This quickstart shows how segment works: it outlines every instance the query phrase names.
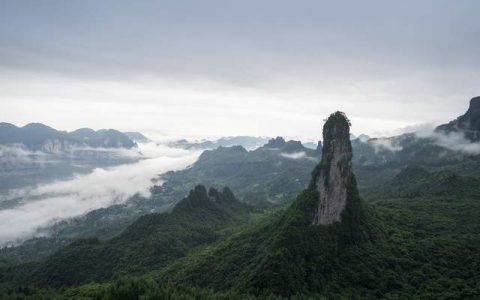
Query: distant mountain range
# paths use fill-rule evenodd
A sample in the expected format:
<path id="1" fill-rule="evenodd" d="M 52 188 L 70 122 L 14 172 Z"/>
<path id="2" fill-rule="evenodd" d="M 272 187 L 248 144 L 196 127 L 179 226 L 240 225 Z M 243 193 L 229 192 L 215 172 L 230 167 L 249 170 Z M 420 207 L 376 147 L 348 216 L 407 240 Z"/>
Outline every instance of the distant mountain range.
<path id="1" fill-rule="evenodd" d="M 266 137 L 242 136 L 235 136 L 233 137 L 223 137 L 217 140 L 205 140 L 189 142 L 185 138 L 168 144 L 173 147 L 178 147 L 188 149 L 215 149 L 219 147 L 224 147 L 241 146 L 247 150 L 253 150 L 264 146 L 271 148 L 280 148 L 284 146 L 288 148 L 295 149 L 302 145 L 301 149 L 296 150 L 303 151 L 303 147 L 313 150 L 320 148 L 321 150 L 321 142 L 316 143 L 310 142 L 302 143 L 299 141 L 293 141 L 293 140 L 286 142 L 281 136 L 274 139 Z"/>
<path id="2" fill-rule="evenodd" d="M 32 150 L 37 150 L 54 153 L 61 152 L 76 147 L 111 148 L 125 148 L 129 149 L 137 146 L 134 140 L 129 137 L 128 135 L 117 130 L 111 129 L 94 130 L 89 128 L 83 128 L 70 132 L 60 131 L 40 123 L 31 123 L 22 127 L 18 127 L 9 123 L 0 123 L 0 144 L 7 145 L 20 145 Z"/>
<path id="3" fill-rule="evenodd" d="M 248 150 L 255 149 L 262 146 L 268 142 L 270 138 L 266 137 L 242 136 L 236 136 L 232 137 L 223 137 L 217 140 L 207 140 L 195 141 L 191 142 L 185 139 L 178 140 L 168 144 L 173 147 L 178 147 L 186 149 L 213 149 L 221 147 L 241 146 Z"/>

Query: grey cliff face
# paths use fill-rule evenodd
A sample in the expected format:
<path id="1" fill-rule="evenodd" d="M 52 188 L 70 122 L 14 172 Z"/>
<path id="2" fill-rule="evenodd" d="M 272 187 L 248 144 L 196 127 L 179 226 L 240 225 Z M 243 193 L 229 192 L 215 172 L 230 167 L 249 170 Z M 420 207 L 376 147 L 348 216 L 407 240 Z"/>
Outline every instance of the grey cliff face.
<path id="1" fill-rule="evenodd" d="M 341 221 L 341 215 L 345 208 L 347 203 L 347 194 L 349 181 L 352 174 L 352 147 L 350 141 L 349 122 L 343 113 L 337 112 L 331 115 L 325 124 L 323 130 L 323 146 L 321 166 L 319 172 L 316 182 L 316 188 L 319 194 L 317 211 L 316 211 L 313 223 L 316 225 L 326 225 Z"/>

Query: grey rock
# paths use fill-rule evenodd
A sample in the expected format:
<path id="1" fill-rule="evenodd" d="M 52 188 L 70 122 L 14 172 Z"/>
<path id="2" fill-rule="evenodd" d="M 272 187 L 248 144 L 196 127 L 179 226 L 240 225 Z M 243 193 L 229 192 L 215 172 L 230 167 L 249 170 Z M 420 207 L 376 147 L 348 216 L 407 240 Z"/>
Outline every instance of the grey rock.
<path id="1" fill-rule="evenodd" d="M 318 206 L 313 223 L 317 225 L 326 225 L 341 221 L 341 215 L 346 207 L 347 203 L 348 185 L 352 175 L 352 149 L 349 130 L 350 125 L 348 120 L 342 112 L 336 112 L 330 116 L 324 126 L 323 133 L 323 144 L 322 159 L 319 172 L 316 181 L 316 188 L 318 192 Z"/>

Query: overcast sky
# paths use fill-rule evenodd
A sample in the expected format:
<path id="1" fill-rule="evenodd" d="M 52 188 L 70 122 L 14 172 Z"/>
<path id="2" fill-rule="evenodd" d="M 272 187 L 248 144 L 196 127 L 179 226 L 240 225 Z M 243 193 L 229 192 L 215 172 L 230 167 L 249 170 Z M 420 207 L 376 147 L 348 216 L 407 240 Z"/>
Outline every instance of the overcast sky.
<path id="1" fill-rule="evenodd" d="M 480 95 L 480 0 L 387 1 L 230 1 L 226 0 L 212 1 L 31 1 L 1 0 L 0 5 L 0 120 L 20 125 L 36 121 L 67 130 L 83 127 L 135 130 L 175 136 L 194 137 L 232 135 L 281 135 L 306 139 L 319 139 L 324 118 L 337 109 L 345 111 L 352 121 L 354 133 L 387 134 L 414 124 L 447 121 L 466 111 L 470 97 Z"/>

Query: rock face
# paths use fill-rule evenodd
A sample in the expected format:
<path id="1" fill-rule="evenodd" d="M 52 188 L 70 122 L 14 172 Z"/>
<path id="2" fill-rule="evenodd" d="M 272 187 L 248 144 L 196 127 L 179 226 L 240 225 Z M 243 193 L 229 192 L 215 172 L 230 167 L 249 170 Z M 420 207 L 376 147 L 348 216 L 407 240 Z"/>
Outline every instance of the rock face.
<path id="1" fill-rule="evenodd" d="M 480 96 L 471 99 L 469 108 L 465 114 L 450 122 L 441 126 L 437 127 L 436 131 L 442 131 L 447 133 L 452 132 L 464 132 L 465 137 L 473 141 L 480 141 Z"/>
<path id="2" fill-rule="evenodd" d="M 347 205 L 349 188 L 353 176 L 352 169 L 352 147 L 350 141 L 350 124 L 345 115 L 341 112 L 336 112 L 329 117 L 323 128 L 323 144 L 322 159 L 315 183 L 318 194 L 318 206 L 313 223 L 317 225 L 326 225 L 341 221 L 341 216 Z"/>

